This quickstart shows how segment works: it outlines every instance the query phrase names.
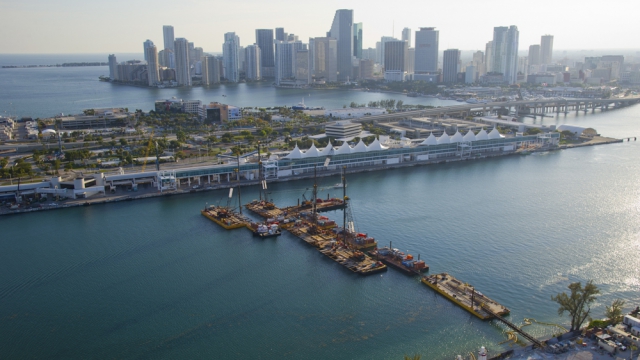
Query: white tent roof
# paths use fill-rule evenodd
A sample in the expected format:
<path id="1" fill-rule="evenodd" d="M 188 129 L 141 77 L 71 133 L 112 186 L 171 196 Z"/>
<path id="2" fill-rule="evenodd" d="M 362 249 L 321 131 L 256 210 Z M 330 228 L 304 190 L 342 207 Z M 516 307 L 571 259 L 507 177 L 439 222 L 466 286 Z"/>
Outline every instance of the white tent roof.
<path id="1" fill-rule="evenodd" d="M 320 152 L 315 146 L 315 144 L 312 144 L 312 147 L 306 151 L 303 155 L 304 158 L 316 157 L 320 156 Z"/>
<path id="2" fill-rule="evenodd" d="M 433 134 L 432 131 L 429 136 L 421 143 L 418 145 L 437 145 L 437 143 L 438 143 L 436 138 Z"/>
<path id="3" fill-rule="evenodd" d="M 476 137 L 472 130 L 470 130 L 464 135 L 463 140 L 466 141 L 475 141 L 476 139 Z"/>
<path id="4" fill-rule="evenodd" d="M 347 142 L 345 141 L 338 149 L 334 150 L 334 155 L 349 154 L 351 153 L 351 149 Z"/>
<path id="5" fill-rule="evenodd" d="M 389 148 L 382 146 L 378 139 L 377 138 L 368 146 L 367 147 L 367 151 L 370 151 L 385 150 Z"/>
<path id="6" fill-rule="evenodd" d="M 361 152 L 365 152 L 367 151 L 367 147 L 362 140 L 361 138 L 360 140 L 356 146 L 352 149 L 352 153 Z"/>
<path id="7" fill-rule="evenodd" d="M 451 137 L 450 142 L 452 143 L 457 142 L 461 142 L 463 141 L 463 137 L 462 135 L 459 131 L 455 131 L 457 132 Z"/>
<path id="8" fill-rule="evenodd" d="M 438 144 L 443 144 L 450 143 L 450 138 L 446 132 L 443 132 L 443 135 L 438 138 L 437 141 Z"/>
<path id="9" fill-rule="evenodd" d="M 56 131 L 52 129 L 46 129 L 42 131 L 42 134 L 47 134 L 49 133 L 56 134 Z"/>
<path id="10" fill-rule="evenodd" d="M 295 148 L 286 156 L 283 158 L 292 159 L 298 159 L 302 158 L 303 154 L 302 153 L 296 144 Z"/>
<path id="11" fill-rule="evenodd" d="M 497 139 L 501 138 L 500 133 L 496 130 L 498 129 L 494 127 L 494 129 L 488 134 L 488 138 L 491 139 Z"/>
<path id="12" fill-rule="evenodd" d="M 320 152 L 320 155 L 325 156 L 331 155 L 333 151 L 333 147 L 329 139 L 328 145 Z"/>
<path id="13" fill-rule="evenodd" d="M 476 135 L 476 140 L 486 140 L 488 139 L 488 135 L 486 131 L 483 129 L 477 134 Z"/>

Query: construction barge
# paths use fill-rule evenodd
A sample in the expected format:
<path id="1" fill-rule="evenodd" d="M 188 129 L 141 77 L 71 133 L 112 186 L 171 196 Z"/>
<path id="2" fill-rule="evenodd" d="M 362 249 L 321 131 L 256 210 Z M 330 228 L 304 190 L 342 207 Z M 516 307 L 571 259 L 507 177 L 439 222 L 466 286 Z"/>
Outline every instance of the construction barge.
<path id="1" fill-rule="evenodd" d="M 222 227 L 227 230 L 230 230 L 244 227 L 249 228 L 251 221 L 247 218 L 240 214 L 235 213 L 233 210 L 227 207 L 211 205 L 202 210 L 201 209 L 201 214 Z"/>
<path id="2" fill-rule="evenodd" d="M 391 266 L 410 276 L 419 275 L 429 270 L 429 266 L 422 260 L 420 260 L 420 255 L 418 255 L 418 259 L 416 261 L 411 254 L 406 254 L 396 249 L 392 248 L 391 241 L 389 247 L 376 248 L 376 249 L 369 251 L 369 255 L 389 266 Z"/>
<path id="3" fill-rule="evenodd" d="M 426 285 L 482 320 L 488 320 L 494 318 L 494 314 L 501 316 L 509 314 L 510 310 L 497 302 L 487 297 L 478 291 L 472 286 L 466 283 L 463 283 L 447 273 L 443 273 L 434 275 L 423 276 L 421 281 Z"/>

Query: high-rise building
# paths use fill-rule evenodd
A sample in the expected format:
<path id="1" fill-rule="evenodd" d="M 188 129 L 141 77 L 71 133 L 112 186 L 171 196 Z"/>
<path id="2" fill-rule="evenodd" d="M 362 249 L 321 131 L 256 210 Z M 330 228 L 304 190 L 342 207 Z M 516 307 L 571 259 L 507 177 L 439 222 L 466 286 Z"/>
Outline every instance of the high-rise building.
<path id="1" fill-rule="evenodd" d="M 117 60 L 115 55 L 111 53 L 108 57 L 109 71 L 109 76 L 111 80 L 117 80 Z"/>
<path id="2" fill-rule="evenodd" d="M 166 65 L 165 62 L 165 58 L 166 58 L 165 54 L 165 50 L 161 50 L 158 52 L 158 56 L 159 66 L 162 67 L 168 67 L 167 63 Z"/>
<path id="3" fill-rule="evenodd" d="M 203 48 L 199 47 L 195 47 L 195 61 L 201 61 L 202 58 L 204 53 L 203 50 Z"/>
<path id="4" fill-rule="evenodd" d="M 484 61 L 485 57 L 483 52 L 481 51 L 477 51 L 473 53 L 472 62 L 472 67 L 473 65 L 475 72 L 479 75 L 477 76 L 481 76 L 485 74 L 485 65 Z"/>
<path id="5" fill-rule="evenodd" d="M 145 55 L 145 61 L 149 62 L 149 60 L 147 57 L 147 50 L 145 50 L 149 47 L 154 46 L 154 43 L 150 40 L 146 40 L 143 44 L 143 51 Z"/>
<path id="6" fill-rule="evenodd" d="M 385 44 L 390 41 L 397 41 L 399 40 L 393 37 L 383 36 L 384 37 L 381 37 L 380 45 L 381 43 L 380 50 L 380 57 L 379 62 L 383 68 L 384 66 L 385 68 L 385 55 L 386 53 L 385 48 Z"/>
<path id="7" fill-rule="evenodd" d="M 224 76 L 228 81 L 233 82 L 239 82 L 239 65 L 240 67 L 239 51 L 240 43 L 239 38 L 234 32 L 230 32 L 224 34 L 225 41 L 223 45 L 223 56 Z"/>
<path id="8" fill-rule="evenodd" d="M 296 84 L 305 85 L 309 84 L 311 82 L 310 65 L 310 53 L 308 49 L 296 49 L 295 74 Z"/>
<path id="9" fill-rule="evenodd" d="M 353 25 L 353 42 L 354 48 L 353 52 L 354 56 L 358 59 L 362 59 L 363 58 L 362 51 L 363 32 L 362 23 L 357 23 Z"/>
<path id="10" fill-rule="evenodd" d="M 149 86 L 156 86 L 160 82 L 159 69 L 158 54 L 156 45 L 152 45 L 145 48 L 145 59 L 147 59 L 147 63 L 148 83 Z"/>
<path id="11" fill-rule="evenodd" d="M 530 45 L 529 48 L 528 57 L 528 61 L 529 65 L 540 65 L 541 63 L 540 50 L 540 45 L 535 44 L 537 45 Z"/>
<path id="12" fill-rule="evenodd" d="M 353 46 L 353 10 L 344 9 L 340 9 L 336 11 L 331 28 L 329 36 L 335 38 L 337 41 L 337 59 L 338 81 L 345 81 L 350 77 L 352 68 Z"/>
<path id="13" fill-rule="evenodd" d="M 420 74 L 433 73 L 437 72 L 438 67 L 439 35 L 439 31 L 432 27 L 425 27 L 415 32 L 415 49 L 414 72 Z"/>
<path id="14" fill-rule="evenodd" d="M 476 72 L 476 67 L 472 65 L 468 65 L 465 70 L 465 83 L 467 84 L 471 84 L 475 82 L 476 80 L 476 76 L 477 70 Z"/>
<path id="15" fill-rule="evenodd" d="M 554 39 L 553 35 L 543 35 L 541 37 L 540 56 L 540 60 L 542 64 L 552 64 L 553 43 L 553 39 Z"/>
<path id="16" fill-rule="evenodd" d="M 386 42 L 385 47 L 385 72 L 390 71 L 398 71 L 403 72 L 407 71 L 408 51 L 408 44 L 406 41 L 398 40 Z"/>
<path id="17" fill-rule="evenodd" d="M 359 62 L 359 74 L 358 79 L 369 79 L 373 78 L 373 74 L 374 62 L 372 59 L 361 59 Z"/>
<path id="18" fill-rule="evenodd" d="M 256 29 L 256 45 L 260 48 L 261 64 L 261 76 L 271 78 L 275 77 L 274 68 L 274 33 L 272 29 Z"/>
<path id="19" fill-rule="evenodd" d="M 164 24 L 163 29 L 164 49 L 169 49 L 174 50 L 174 30 L 173 26 L 169 25 L 165 25 Z"/>
<path id="20" fill-rule="evenodd" d="M 189 49 L 188 40 L 184 38 L 178 38 L 174 40 L 175 57 L 175 61 L 176 79 L 178 86 L 191 86 L 192 84 L 191 80 L 190 67 Z"/>
<path id="21" fill-rule="evenodd" d="M 409 47 L 407 53 L 406 70 L 408 74 L 413 74 L 415 71 L 415 48 Z"/>
<path id="22" fill-rule="evenodd" d="M 261 57 L 261 51 L 260 47 L 256 44 L 250 45 L 245 48 L 245 76 L 247 80 L 261 80 L 261 75 L 260 73 L 261 69 L 261 63 L 260 65 Z"/>
<path id="23" fill-rule="evenodd" d="M 188 45 L 189 55 L 191 64 L 195 63 L 195 62 L 200 59 L 196 59 L 195 46 L 193 42 L 189 42 Z"/>
<path id="24" fill-rule="evenodd" d="M 215 84 L 220 82 L 220 72 L 221 62 L 217 57 L 213 56 L 203 56 L 202 61 L 202 80 L 204 85 L 210 85 Z"/>
<path id="25" fill-rule="evenodd" d="M 493 41 L 490 41 L 486 43 L 485 50 L 485 57 L 484 55 L 485 63 L 485 68 L 486 72 L 493 72 L 492 65 L 492 56 Z"/>
<path id="26" fill-rule="evenodd" d="M 409 44 L 410 48 L 412 43 L 411 40 L 411 29 L 405 27 L 402 31 L 402 35 L 401 40 L 405 41 Z"/>
<path id="27" fill-rule="evenodd" d="M 517 27 L 513 25 L 509 27 L 495 27 L 494 30 L 491 53 L 492 57 L 491 64 L 491 70 L 494 72 L 503 74 L 504 80 L 510 84 L 515 84 L 517 80 L 518 50 L 519 34 Z"/>
<path id="28" fill-rule="evenodd" d="M 317 81 L 323 79 L 327 82 L 333 82 L 337 81 L 337 40 L 329 37 L 323 37 L 319 38 L 314 38 L 313 43 L 314 47 L 313 52 L 313 62 L 314 76 Z"/>
<path id="29" fill-rule="evenodd" d="M 460 60 L 460 51 L 457 49 L 449 49 L 444 51 L 443 58 L 443 83 L 453 83 L 457 82 L 458 69 L 458 65 Z"/>
<path id="30" fill-rule="evenodd" d="M 284 31 L 284 28 L 276 28 L 275 31 L 275 40 L 282 41 L 286 41 L 287 37 L 287 35 Z"/>
<path id="31" fill-rule="evenodd" d="M 275 81 L 276 85 L 280 85 L 283 80 L 295 80 L 296 74 L 296 68 L 297 50 L 306 50 L 306 46 L 299 41 L 295 42 L 286 42 L 275 40 Z"/>
<path id="32" fill-rule="evenodd" d="M 383 42 L 380 41 L 376 42 L 374 63 L 381 64 L 383 60 L 382 61 L 383 56 L 382 51 L 382 43 Z"/>

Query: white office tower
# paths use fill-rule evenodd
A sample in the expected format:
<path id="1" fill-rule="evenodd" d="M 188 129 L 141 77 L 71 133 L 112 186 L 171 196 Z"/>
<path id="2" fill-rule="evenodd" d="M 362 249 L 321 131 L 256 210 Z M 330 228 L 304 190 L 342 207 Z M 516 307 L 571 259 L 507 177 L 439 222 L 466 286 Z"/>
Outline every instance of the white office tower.
<path id="1" fill-rule="evenodd" d="M 201 68 L 202 72 L 202 80 L 204 85 L 209 85 L 216 84 L 220 82 L 220 60 L 213 56 L 203 56 Z"/>
<path id="2" fill-rule="evenodd" d="M 143 44 L 143 49 L 145 60 L 145 61 L 149 62 L 149 60 L 147 57 L 147 48 L 155 45 L 154 44 L 151 40 L 146 40 Z"/>
<path id="3" fill-rule="evenodd" d="M 116 75 L 117 77 L 117 60 L 115 55 L 111 53 L 108 57 L 109 71 L 109 76 L 111 80 L 117 80 Z"/>
<path id="4" fill-rule="evenodd" d="M 195 46 L 193 42 L 189 42 L 188 44 L 189 54 L 189 58 L 192 66 L 192 64 L 196 61 L 200 59 L 198 58 L 196 58 Z"/>
<path id="5" fill-rule="evenodd" d="M 324 80 L 326 82 L 333 82 L 337 81 L 337 40 L 329 37 L 313 38 L 313 49 L 312 53 L 313 59 L 313 77 L 318 81 Z"/>
<path id="6" fill-rule="evenodd" d="M 519 32 L 516 26 L 507 27 L 495 27 L 494 30 L 491 53 L 492 53 L 491 68 L 492 72 L 500 73 L 503 74 L 504 81 L 514 85 L 517 81 L 518 51 Z"/>
<path id="7" fill-rule="evenodd" d="M 425 27 L 415 32 L 415 49 L 414 72 L 418 74 L 433 73 L 437 72 L 438 66 L 439 36 L 439 31 L 432 27 Z"/>
<path id="8" fill-rule="evenodd" d="M 406 41 L 409 45 L 410 48 L 411 46 L 411 29 L 409 28 L 404 28 L 402 31 L 402 36 L 401 40 Z"/>
<path id="9" fill-rule="evenodd" d="M 256 44 L 250 45 L 245 48 L 245 75 L 247 80 L 261 80 L 261 51 L 260 47 Z"/>
<path id="10" fill-rule="evenodd" d="M 234 32 L 224 33 L 223 56 L 224 77 L 230 82 L 239 82 L 239 69 L 240 65 L 239 52 L 240 43 L 239 38 Z"/>
<path id="11" fill-rule="evenodd" d="M 159 65 L 157 48 L 154 44 L 149 47 L 145 47 L 145 59 L 147 59 L 148 84 L 150 86 L 155 86 L 160 83 L 159 70 Z"/>
<path id="12" fill-rule="evenodd" d="M 540 56 L 541 64 L 552 64 L 553 42 L 554 38 L 553 35 L 545 35 L 541 37 Z"/>
<path id="13" fill-rule="evenodd" d="M 202 58 L 204 53 L 202 48 L 200 47 L 195 47 L 195 60 L 197 61 L 201 61 Z"/>
<path id="14" fill-rule="evenodd" d="M 406 79 L 408 56 L 408 45 L 407 41 L 397 40 L 395 41 L 390 41 L 385 43 L 385 71 L 384 76 L 386 81 L 403 81 Z"/>
<path id="15" fill-rule="evenodd" d="M 176 79 L 178 86 L 191 86 L 192 84 L 191 80 L 190 67 L 189 49 L 188 40 L 184 38 L 178 38 L 174 41 L 175 55 L 175 65 Z"/>
<path id="16" fill-rule="evenodd" d="M 174 45 L 175 41 L 174 36 L 174 30 L 173 26 L 169 25 L 165 25 L 164 24 L 163 29 L 164 49 L 169 49 L 174 50 Z"/>
<path id="17" fill-rule="evenodd" d="M 530 66 L 533 65 L 539 65 L 541 64 L 540 51 L 540 45 L 535 44 L 537 45 L 530 45 L 529 47 L 528 58 L 528 62 Z"/>
<path id="18" fill-rule="evenodd" d="M 486 72 L 491 72 L 493 71 L 492 66 L 492 53 L 493 41 L 490 41 L 486 43 L 484 60 L 485 58 L 485 68 Z"/>
<path id="19" fill-rule="evenodd" d="M 337 61 L 338 81 L 346 81 L 351 76 L 353 51 L 353 10 L 341 9 L 336 11 L 329 35 L 329 37 L 335 38 L 337 41 Z"/>
<path id="20" fill-rule="evenodd" d="M 276 40 L 275 43 L 275 81 L 276 85 L 281 85 L 282 82 L 286 80 L 288 81 L 295 80 L 296 74 L 296 66 L 297 50 L 306 50 L 306 46 L 299 41 L 291 42 L 280 41 Z"/>
<path id="21" fill-rule="evenodd" d="M 465 83 L 467 84 L 471 84 L 475 82 L 476 80 L 476 67 L 472 65 L 467 65 L 466 69 L 465 70 Z"/>

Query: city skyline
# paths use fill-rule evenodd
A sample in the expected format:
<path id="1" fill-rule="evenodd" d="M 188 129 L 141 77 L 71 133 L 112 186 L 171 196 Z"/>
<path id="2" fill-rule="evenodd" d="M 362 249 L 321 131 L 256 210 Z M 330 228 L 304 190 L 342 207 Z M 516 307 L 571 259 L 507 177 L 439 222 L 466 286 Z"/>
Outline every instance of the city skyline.
<path id="1" fill-rule="evenodd" d="M 554 34 L 554 49 L 628 49 L 626 38 L 615 35 L 634 31 L 631 12 L 621 13 L 622 19 L 599 19 L 597 24 L 573 20 L 568 15 L 576 10 L 569 4 L 545 1 L 523 12 L 505 12 L 507 1 L 493 1 L 482 6 L 496 10 L 483 12 L 483 18 L 478 20 L 473 11 L 462 15 L 447 10 L 446 4 L 435 4 L 429 7 L 429 13 L 438 14 L 431 18 L 418 11 L 405 11 L 411 8 L 421 8 L 423 4 L 416 1 L 407 1 L 402 8 L 379 10 L 362 1 L 338 2 L 334 1 L 305 5 L 311 17 L 301 15 L 292 1 L 284 0 L 265 5 L 252 0 L 229 4 L 229 12 L 236 10 L 243 16 L 223 18 L 211 21 L 205 16 L 180 16 L 180 11 L 166 11 L 171 3 L 163 0 L 154 2 L 143 0 L 126 3 L 130 11 L 118 14 L 117 18 L 106 16 L 85 16 L 89 14 L 99 14 L 104 10 L 100 5 L 69 0 L 52 3 L 36 0 L 26 4 L 13 0 L 0 3 L 0 8 L 6 16 L 6 35 L 0 41 L 1 53 L 112 53 L 117 52 L 140 53 L 140 40 L 149 39 L 156 44 L 163 44 L 162 26 L 170 24 L 174 27 L 175 37 L 185 37 L 208 52 L 222 53 L 223 34 L 234 31 L 243 41 L 242 46 L 253 44 L 255 40 L 255 30 L 283 27 L 287 33 L 296 34 L 302 42 L 307 42 L 309 38 L 325 36 L 337 9 L 353 9 L 353 23 L 363 23 L 363 48 L 375 48 L 375 44 L 383 35 L 401 38 L 403 28 L 411 28 L 413 33 L 421 27 L 436 27 L 440 32 L 441 48 L 457 48 L 463 50 L 480 50 L 492 37 L 493 27 L 503 25 L 516 25 L 520 32 L 520 50 L 540 42 L 540 35 Z M 184 8 L 185 14 L 192 7 L 202 14 L 215 10 L 214 4 L 198 0 L 191 0 Z M 544 3 L 553 4 L 554 12 L 547 11 Z M 475 3 L 468 2 L 469 6 L 481 8 Z M 29 20 L 34 26 L 24 26 Z"/>

